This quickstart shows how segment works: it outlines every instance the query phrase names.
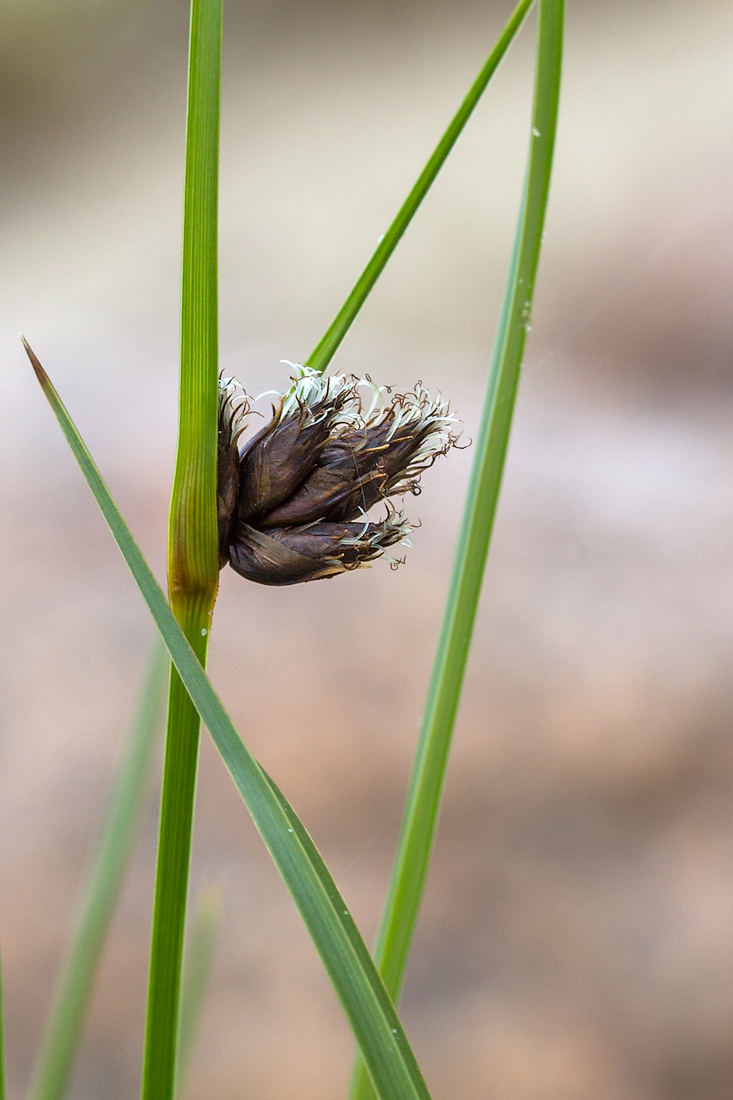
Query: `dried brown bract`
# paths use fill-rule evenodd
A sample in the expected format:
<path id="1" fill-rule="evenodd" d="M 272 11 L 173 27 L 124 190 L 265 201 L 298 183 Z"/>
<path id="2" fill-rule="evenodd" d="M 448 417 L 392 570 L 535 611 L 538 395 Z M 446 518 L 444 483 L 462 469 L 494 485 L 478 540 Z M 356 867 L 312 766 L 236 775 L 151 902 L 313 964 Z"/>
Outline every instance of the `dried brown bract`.
<path id="1" fill-rule="evenodd" d="M 364 566 L 381 555 L 396 565 L 387 548 L 406 539 L 411 527 L 388 498 L 418 492 L 420 474 L 456 443 L 455 419 L 440 396 L 433 400 L 418 382 L 413 392 L 393 396 L 370 380 L 344 375 L 323 376 L 306 367 L 295 366 L 292 387 L 279 399 L 270 422 L 239 450 L 237 444 L 250 401 L 243 395 L 238 402 L 232 379 L 220 383 L 218 504 L 220 559 L 246 578 L 267 585 L 286 585 L 327 577 Z M 366 514 L 377 503 L 385 503 L 387 511 L 383 520 L 372 522 Z"/>

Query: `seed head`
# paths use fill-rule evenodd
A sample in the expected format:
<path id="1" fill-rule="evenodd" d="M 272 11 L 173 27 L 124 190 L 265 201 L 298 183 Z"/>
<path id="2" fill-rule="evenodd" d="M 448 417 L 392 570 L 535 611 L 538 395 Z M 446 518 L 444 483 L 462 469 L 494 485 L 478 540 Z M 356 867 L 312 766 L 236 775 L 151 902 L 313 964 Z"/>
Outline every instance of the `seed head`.
<path id="1" fill-rule="evenodd" d="M 271 421 L 239 450 L 237 443 L 251 404 L 244 394 L 238 400 L 232 379 L 220 381 L 218 498 L 220 561 L 252 581 L 270 585 L 287 585 L 331 576 L 367 565 L 382 555 L 396 566 L 387 549 L 407 537 L 411 527 L 389 498 L 419 492 L 419 475 L 458 441 L 453 429 L 457 422 L 440 396 L 433 400 L 418 382 L 413 392 L 391 396 L 388 388 L 348 375 L 323 376 L 307 367 L 294 366 L 292 387 L 273 406 Z M 367 517 L 368 510 L 384 502 L 387 514 L 376 523 Z"/>
<path id="2" fill-rule="evenodd" d="M 220 378 L 218 400 L 218 452 L 217 475 L 217 510 L 220 569 L 228 562 L 228 546 L 231 521 L 236 509 L 239 487 L 239 458 L 237 444 L 239 436 L 244 429 L 244 419 L 249 411 L 249 402 L 245 395 L 238 396 L 236 383 L 230 378 Z"/>

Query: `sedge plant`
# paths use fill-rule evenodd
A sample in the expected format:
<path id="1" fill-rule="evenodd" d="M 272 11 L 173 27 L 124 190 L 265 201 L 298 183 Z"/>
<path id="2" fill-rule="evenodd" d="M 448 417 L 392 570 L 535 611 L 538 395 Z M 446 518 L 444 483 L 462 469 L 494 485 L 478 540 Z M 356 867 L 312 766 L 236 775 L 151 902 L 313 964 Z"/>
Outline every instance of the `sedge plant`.
<path id="1" fill-rule="evenodd" d="M 373 960 L 331 876 L 305 828 L 277 785 L 251 756 L 204 672 L 220 565 L 217 500 L 218 416 L 220 391 L 217 340 L 217 199 L 222 0 L 192 0 L 190 37 L 183 251 L 179 438 L 169 523 L 168 600 L 153 576 L 73 422 L 36 355 L 25 345 L 41 386 L 159 629 L 172 663 L 169 693 L 141 1100 L 172 1100 L 178 1090 L 176 1075 L 189 1050 L 195 1010 L 186 1010 L 181 1036 L 181 997 L 186 906 L 200 722 L 205 724 L 249 810 L 317 948 L 355 1036 L 360 1053 L 351 1094 L 357 1100 L 376 1094 L 384 1100 L 427 1100 L 429 1093 L 394 1005 L 398 997 L 427 872 L 450 745 L 496 507 L 531 308 L 548 192 L 558 106 L 563 16 L 563 0 L 539 0 L 535 86 L 528 164 L 513 252 L 457 550 L 389 896 Z M 522 0 L 418 180 L 336 318 L 306 361 L 311 378 L 325 371 L 533 4 Z"/>

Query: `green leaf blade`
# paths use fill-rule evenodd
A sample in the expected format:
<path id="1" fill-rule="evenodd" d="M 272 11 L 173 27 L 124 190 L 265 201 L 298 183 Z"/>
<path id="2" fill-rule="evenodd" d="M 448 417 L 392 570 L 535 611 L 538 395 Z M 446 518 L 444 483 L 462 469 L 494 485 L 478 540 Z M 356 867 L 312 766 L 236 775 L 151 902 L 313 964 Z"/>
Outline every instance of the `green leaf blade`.
<path id="1" fill-rule="evenodd" d="M 438 174 L 485 90 L 521 27 L 535 0 L 520 0 L 493 49 L 410 192 L 329 328 L 305 361 L 313 370 L 324 371 L 329 364 Z"/>
<path id="2" fill-rule="evenodd" d="M 395 1009 L 365 945 L 334 882 L 299 819 L 272 782 L 249 753 L 214 690 L 175 617 L 69 415 L 33 352 L 28 349 L 36 373 L 73 453 L 148 606 L 185 687 L 236 784 L 263 839 L 297 907 L 326 968 L 382 1100 L 429 1100 L 429 1094 Z"/>
<path id="3" fill-rule="evenodd" d="M 375 951 L 375 960 L 392 998 L 398 1000 L 428 871 L 446 769 L 497 506 L 527 332 L 547 204 L 558 109 L 562 44 L 563 0 L 540 0 L 536 75 L 528 167 L 508 281 L 490 369 L 486 395 L 443 622 L 436 653 L 390 888 Z M 358 1060 L 352 1086 L 352 1100 L 367 1100 L 375 1094 Z"/>

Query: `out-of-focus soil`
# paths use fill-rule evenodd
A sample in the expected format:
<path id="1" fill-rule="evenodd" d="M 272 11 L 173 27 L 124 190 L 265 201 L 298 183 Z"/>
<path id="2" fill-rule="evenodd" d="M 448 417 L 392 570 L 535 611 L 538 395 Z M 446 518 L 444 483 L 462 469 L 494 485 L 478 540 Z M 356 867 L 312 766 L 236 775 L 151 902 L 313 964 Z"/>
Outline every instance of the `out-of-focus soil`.
<path id="1" fill-rule="evenodd" d="M 435 855 L 403 999 L 403 1016 L 435 1100 L 728 1100 L 733 1094 L 733 857 L 731 417 L 732 409 L 731 11 L 728 5 L 570 5 L 562 113 L 548 232 L 504 488 L 460 714 Z M 0 906 L 10 1098 L 23 1094 L 153 634 L 145 610 L 25 365 L 16 337 L 21 326 L 59 387 L 150 560 L 161 577 L 175 429 L 177 306 L 186 19 L 181 5 L 104 5 L 70 14 L 42 2 L 13 10 L 5 45 L 1 246 L 0 587 L 3 611 L 0 729 Z M 304 359 L 335 311 L 481 62 L 507 10 L 462 1 L 454 5 L 247 5 L 231 12 L 225 55 L 222 182 L 222 365 L 255 393 L 286 381 L 285 359 Z M 210 673 L 244 736 L 307 822 L 369 941 L 385 894 L 473 449 L 439 461 L 407 510 L 419 523 L 406 564 L 277 591 L 248 584 L 225 569 L 212 638 Z M 347 1092 L 352 1040 L 316 955 L 224 769 L 206 738 L 202 748 L 192 885 L 217 884 L 224 900 L 212 976 L 186 1096 L 193 1100 L 336 1100 Z M 401 386 L 420 380 L 450 397 L 469 439 L 475 435 L 524 166 L 533 50 L 528 26 L 338 357 L 337 366 Z M 108 946 L 70 1095 L 75 1100 L 135 1096 L 139 1071 L 156 824 L 154 795 Z"/>

